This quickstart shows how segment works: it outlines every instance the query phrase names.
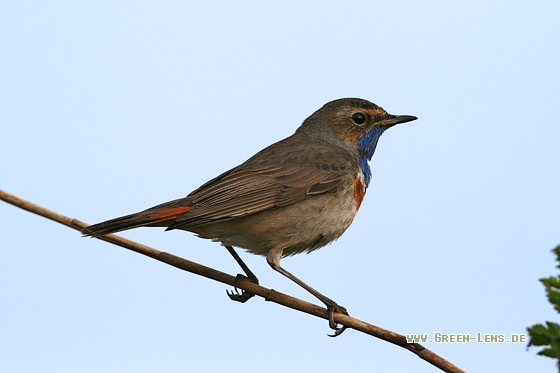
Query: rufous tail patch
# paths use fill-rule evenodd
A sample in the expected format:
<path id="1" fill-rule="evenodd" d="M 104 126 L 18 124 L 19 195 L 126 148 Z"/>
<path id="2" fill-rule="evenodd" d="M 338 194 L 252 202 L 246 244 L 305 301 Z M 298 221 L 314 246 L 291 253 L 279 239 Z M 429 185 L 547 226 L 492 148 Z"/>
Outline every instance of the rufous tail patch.
<path id="1" fill-rule="evenodd" d="M 150 215 L 150 220 L 159 220 L 157 221 L 164 220 L 173 219 L 180 215 L 189 211 L 191 207 L 189 206 L 183 206 L 181 207 L 177 207 L 163 210 L 156 213 Z"/>

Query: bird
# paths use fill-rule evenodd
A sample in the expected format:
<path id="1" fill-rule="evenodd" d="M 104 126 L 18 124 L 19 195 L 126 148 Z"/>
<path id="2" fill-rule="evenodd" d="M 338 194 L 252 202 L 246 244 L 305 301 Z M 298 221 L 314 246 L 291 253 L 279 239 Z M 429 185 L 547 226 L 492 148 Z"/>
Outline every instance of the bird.
<path id="1" fill-rule="evenodd" d="M 139 227 L 164 227 L 168 230 L 185 230 L 204 238 L 219 242 L 227 249 L 246 274 L 237 276 L 237 280 L 244 278 L 258 284 L 258 279 L 233 248 L 241 248 L 253 254 L 265 256 L 268 264 L 275 270 L 298 284 L 326 305 L 330 328 L 335 331 L 332 336 L 340 335 L 345 330 L 334 321 L 334 313 L 348 314 L 347 310 L 302 281 L 280 265 L 282 258 L 319 249 L 340 237 L 351 224 L 361 204 L 372 177 L 369 163 L 376 149 L 380 136 L 388 129 L 398 124 L 416 120 L 414 115 L 392 115 L 372 102 L 358 98 L 342 98 L 327 103 L 308 117 L 292 135 L 263 149 L 243 163 L 208 181 L 185 197 L 160 204 L 142 211 L 89 226 L 81 230 L 84 236 L 97 237 Z M 243 290 L 240 294 L 237 287 L 227 295 L 234 301 L 245 302 L 255 294 Z"/>

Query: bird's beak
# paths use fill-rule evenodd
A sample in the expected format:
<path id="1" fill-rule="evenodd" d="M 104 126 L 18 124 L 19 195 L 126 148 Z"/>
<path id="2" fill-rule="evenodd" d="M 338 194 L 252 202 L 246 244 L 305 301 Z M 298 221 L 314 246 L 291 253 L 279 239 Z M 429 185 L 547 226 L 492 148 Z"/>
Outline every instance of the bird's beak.
<path id="1" fill-rule="evenodd" d="M 376 125 L 380 125 L 386 127 L 391 127 L 398 124 L 416 120 L 418 118 L 414 116 L 406 115 L 401 115 L 399 116 L 395 115 L 391 115 L 390 118 L 382 120 L 376 123 Z"/>

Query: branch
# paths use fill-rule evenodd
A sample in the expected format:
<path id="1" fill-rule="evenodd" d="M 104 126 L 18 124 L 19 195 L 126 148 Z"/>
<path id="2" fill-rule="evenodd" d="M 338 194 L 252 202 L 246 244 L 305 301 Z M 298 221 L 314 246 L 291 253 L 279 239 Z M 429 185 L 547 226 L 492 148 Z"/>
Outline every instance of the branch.
<path id="1" fill-rule="evenodd" d="M 408 350 L 445 372 L 456 373 L 465 372 L 418 343 L 408 343 L 404 336 L 340 313 L 334 313 L 335 322 L 389 342 Z M 186 271 L 233 286 L 236 281 L 236 277 L 176 256 L 166 252 L 162 252 L 152 248 L 112 234 L 97 238 L 147 256 Z M 327 309 L 316 305 L 258 285 L 246 280 L 239 280 L 234 286 L 257 295 L 269 301 L 328 320 Z M 79 231 L 89 225 L 76 219 L 70 218 L 32 203 L 0 190 L 0 199 L 15 206 L 57 222 Z"/>

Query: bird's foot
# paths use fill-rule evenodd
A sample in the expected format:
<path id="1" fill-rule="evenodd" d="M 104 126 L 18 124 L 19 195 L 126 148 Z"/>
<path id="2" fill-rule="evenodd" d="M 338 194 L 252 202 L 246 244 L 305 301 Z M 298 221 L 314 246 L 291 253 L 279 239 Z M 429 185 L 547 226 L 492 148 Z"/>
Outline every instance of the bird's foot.
<path id="1" fill-rule="evenodd" d="M 244 279 L 249 281 L 258 285 L 260 283 L 256 277 L 252 278 L 246 276 L 238 273 L 234 282 L 234 291 L 227 290 L 228 295 L 231 300 L 243 303 L 247 301 L 255 295 L 255 294 L 249 292 L 242 289 L 240 293 L 238 286 L 237 288 L 238 281 Z"/>
<path id="2" fill-rule="evenodd" d="M 329 321 L 329 327 L 334 330 L 334 334 L 327 334 L 331 337 L 336 337 L 342 334 L 347 328 L 347 326 L 338 327 L 338 323 L 335 322 L 334 317 L 334 312 L 340 313 L 345 315 L 349 315 L 345 307 L 341 306 L 334 302 L 330 303 L 332 304 L 327 304 L 328 317 Z"/>

